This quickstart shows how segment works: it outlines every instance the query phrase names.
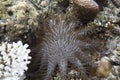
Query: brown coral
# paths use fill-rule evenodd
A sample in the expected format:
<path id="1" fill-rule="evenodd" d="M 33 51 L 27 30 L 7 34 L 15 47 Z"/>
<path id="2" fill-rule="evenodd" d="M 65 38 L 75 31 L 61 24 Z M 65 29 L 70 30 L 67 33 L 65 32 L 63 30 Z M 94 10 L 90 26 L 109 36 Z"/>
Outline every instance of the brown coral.
<path id="1" fill-rule="evenodd" d="M 27 40 L 28 36 L 27 35 L 28 33 L 33 31 L 37 29 L 39 24 L 39 20 L 38 20 L 40 15 L 38 11 L 34 8 L 32 4 L 31 5 L 29 1 L 15 1 L 14 4 L 12 3 L 14 5 L 6 7 L 6 13 L 10 14 L 8 15 L 10 16 L 6 19 L 5 17 L 5 21 L 3 18 L 1 18 L 0 27 L 1 28 L 0 33 L 0 38 L 7 40 L 11 40 L 18 39 L 18 35 L 20 37 L 23 37 L 24 34 L 24 38 L 26 38 Z M 2 15 L 4 15 L 3 13 Z"/>
<path id="2" fill-rule="evenodd" d="M 87 22 L 94 19 L 96 15 L 99 11 L 99 7 L 97 3 L 95 1 L 91 0 L 72 0 L 73 2 L 75 13 L 77 16 L 77 17 L 81 19 L 82 21 Z"/>

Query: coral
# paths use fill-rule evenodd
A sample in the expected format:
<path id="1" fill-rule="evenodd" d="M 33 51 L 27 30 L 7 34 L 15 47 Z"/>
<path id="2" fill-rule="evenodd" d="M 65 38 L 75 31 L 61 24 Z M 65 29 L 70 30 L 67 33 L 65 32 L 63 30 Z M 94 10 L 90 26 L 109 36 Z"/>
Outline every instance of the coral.
<path id="1" fill-rule="evenodd" d="M 87 21 L 86 22 L 94 19 L 96 15 L 99 11 L 99 5 L 93 0 L 72 0 L 73 2 L 74 7 L 75 11 L 74 9 L 76 16 L 77 14 L 77 17 L 83 21 Z"/>
<path id="2" fill-rule="evenodd" d="M 10 14 L 9 15 L 10 17 L 4 20 L 2 19 L 0 23 L 0 29 L 1 27 L 0 33 L 1 31 L 1 35 L 0 37 L 5 39 L 6 40 L 11 40 L 16 38 L 17 40 L 17 37 L 23 35 L 21 36 L 25 35 L 24 36 L 26 39 L 27 37 L 28 36 L 23 34 L 30 33 L 29 32 L 29 31 L 33 32 L 38 28 L 39 20 L 38 21 L 39 17 L 39 12 L 35 11 L 37 10 L 32 6 L 33 5 L 28 2 L 30 1 L 14 1 L 16 2 L 12 3 L 12 6 L 8 6 L 6 12 Z"/>
<path id="3" fill-rule="evenodd" d="M 24 44 L 20 41 L 19 41 L 16 43 L 14 42 L 11 44 L 7 42 L 2 42 L 0 46 L 0 79 L 3 80 L 20 80 L 23 75 L 24 77 L 24 72 L 28 69 L 27 64 L 31 63 L 30 62 L 29 60 L 31 59 L 30 55 L 29 57 L 30 49 L 26 49 L 28 48 L 28 44 L 27 44 L 22 45 Z"/>
<path id="4" fill-rule="evenodd" d="M 114 58 L 118 59 L 117 63 L 119 60 L 118 56 L 119 58 L 118 52 L 119 54 L 119 49 L 118 47 L 115 51 L 115 48 L 106 48 L 106 40 L 109 38 L 103 36 L 108 36 L 113 37 L 113 35 L 109 35 L 108 33 L 114 28 L 120 31 L 119 28 L 120 21 L 119 18 L 120 14 L 119 3 L 118 5 L 119 0 L 5 0 L 1 0 L 0 5 L 4 6 L 0 8 L 0 18 L 1 16 L 0 25 L 0 41 L 2 37 L 3 41 L 4 40 L 10 41 L 18 39 L 23 41 L 26 40 L 31 41 L 30 47 L 32 52 L 31 52 L 30 56 L 32 56 L 32 58 L 31 62 L 28 67 L 29 67 L 28 71 L 26 73 L 28 80 L 42 80 L 47 79 L 49 80 L 53 78 L 56 80 L 60 79 L 66 79 L 70 80 L 74 78 L 74 80 L 82 79 L 85 80 L 95 78 L 92 76 L 95 76 L 96 80 L 112 79 L 111 78 L 111 76 L 114 77 L 120 73 L 118 71 L 119 67 L 117 66 L 113 67 L 113 65 L 110 61 L 114 61 L 114 59 L 109 59 L 104 58 L 105 55 L 110 56 L 114 55 Z M 89 24 L 85 24 L 77 23 L 78 22 L 87 22 L 91 21 L 94 20 L 94 22 L 90 22 Z M 5 69 L 1 69 L 0 76 L 5 76 L 1 73 L 5 72 Z M 2 56 L 0 58 L 0 63 L 4 63 Z M 35 38 L 35 41 L 31 40 L 29 37 Z M 106 77 L 108 76 L 110 77 L 102 79 L 101 77 Z M 58 16 L 62 13 L 66 13 L 61 16 Z M 8 44 L 10 45 L 11 44 L 5 42 L 4 45 Z M 115 73 L 110 72 L 113 70 L 111 70 L 112 68 Z M 51 18 L 50 19 L 47 17 L 51 16 Z M 67 17 L 71 15 L 71 18 Z M 43 28 L 39 30 L 38 28 Z M 17 77 L 21 78 L 22 77 L 16 76 Z M 110 54 L 111 51 L 113 54 Z M 57 16 L 53 16 L 56 15 L 57 13 Z M 80 19 L 81 21 L 77 20 Z M 66 16 L 67 18 L 64 17 Z M 38 35 L 33 35 L 36 34 Z M 103 65 L 106 64 L 108 65 Z"/>
<path id="5" fill-rule="evenodd" d="M 7 8 L 7 6 L 11 4 L 11 0 L 3 1 L 5 0 L 0 0 L 0 6 L 1 4 L 0 9 L 0 21 L 2 19 L 3 20 L 8 19 L 10 17 L 8 13 L 6 12 Z"/>

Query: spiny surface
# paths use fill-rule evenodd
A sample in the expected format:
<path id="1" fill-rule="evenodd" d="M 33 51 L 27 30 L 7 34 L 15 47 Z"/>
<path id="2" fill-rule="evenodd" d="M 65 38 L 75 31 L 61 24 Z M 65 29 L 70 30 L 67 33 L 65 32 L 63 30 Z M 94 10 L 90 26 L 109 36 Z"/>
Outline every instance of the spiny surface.
<path id="1" fill-rule="evenodd" d="M 33 73 L 28 75 L 29 78 L 30 76 L 30 80 L 49 80 L 52 78 L 53 74 L 56 69 L 56 67 L 58 67 L 61 73 L 62 80 L 66 80 L 67 79 L 66 75 L 67 76 L 68 63 L 73 64 L 72 66 L 76 67 L 80 72 L 81 74 L 81 78 L 84 80 L 88 80 L 88 78 L 87 74 L 89 74 L 89 73 L 84 66 L 86 65 L 89 66 L 90 70 L 94 69 L 95 67 L 94 63 L 93 62 L 92 57 L 94 54 L 97 55 L 96 52 L 97 54 L 96 46 L 98 46 L 93 44 L 96 42 L 89 42 L 78 37 L 83 36 L 85 31 L 85 37 L 86 35 L 86 29 L 82 29 L 80 32 L 80 30 L 76 30 L 77 25 L 78 26 L 76 22 L 72 20 L 67 20 L 66 18 L 59 16 L 60 17 L 55 17 L 51 19 L 48 19 L 48 23 L 46 22 L 49 25 L 45 25 L 43 28 L 43 33 L 45 33 L 42 37 L 40 41 L 39 42 L 38 46 L 34 47 L 38 50 L 32 50 L 33 51 L 32 55 L 33 61 L 31 61 L 31 65 L 29 66 L 29 70 L 31 70 L 27 72 L 31 73 Z M 83 52 L 84 49 L 84 51 L 88 49 L 91 48 L 91 51 L 95 52 L 93 53 L 88 52 Z M 33 52 L 35 51 L 35 53 Z"/>

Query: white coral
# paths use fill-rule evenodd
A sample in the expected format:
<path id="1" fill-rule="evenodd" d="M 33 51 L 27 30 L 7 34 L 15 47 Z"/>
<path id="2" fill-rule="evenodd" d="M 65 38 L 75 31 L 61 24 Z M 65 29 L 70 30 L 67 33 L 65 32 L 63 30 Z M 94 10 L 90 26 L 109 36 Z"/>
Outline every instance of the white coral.
<path id="1" fill-rule="evenodd" d="M 21 77 L 24 76 L 24 72 L 28 69 L 27 64 L 31 63 L 30 62 L 29 60 L 31 59 L 30 55 L 29 57 L 30 49 L 26 49 L 28 48 L 28 44 L 27 44 L 22 45 L 24 44 L 20 41 L 16 42 L 18 43 L 12 42 L 14 43 L 10 44 L 7 42 L 2 42 L 2 44 L 0 46 L 0 80 L 2 79 L 3 80 L 20 80 Z"/>

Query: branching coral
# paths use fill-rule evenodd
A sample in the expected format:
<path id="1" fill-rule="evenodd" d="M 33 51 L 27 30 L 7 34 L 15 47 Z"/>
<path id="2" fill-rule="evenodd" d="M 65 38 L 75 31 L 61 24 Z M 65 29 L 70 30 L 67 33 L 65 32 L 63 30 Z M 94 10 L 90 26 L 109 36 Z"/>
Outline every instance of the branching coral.
<path id="1" fill-rule="evenodd" d="M 31 59 L 30 55 L 29 57 L 30 49 L 26 49 L 28 48 L 28 44 L 22 45 L 24 44 L 20 41 L 19 41 L 16 43 L 14 42 L 11 44 L 7 42 L 3 42 L 0 46 L 0 79 L 3 80 L 20 80 L 23 75 L 24 77 L 24 72 L 28 69 L 27 64 L 31 63 L 30 62 L 29 59 Z"/>

